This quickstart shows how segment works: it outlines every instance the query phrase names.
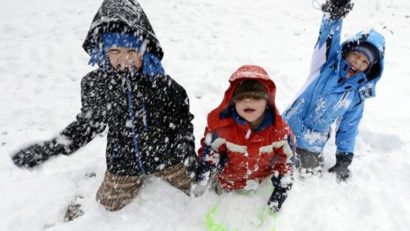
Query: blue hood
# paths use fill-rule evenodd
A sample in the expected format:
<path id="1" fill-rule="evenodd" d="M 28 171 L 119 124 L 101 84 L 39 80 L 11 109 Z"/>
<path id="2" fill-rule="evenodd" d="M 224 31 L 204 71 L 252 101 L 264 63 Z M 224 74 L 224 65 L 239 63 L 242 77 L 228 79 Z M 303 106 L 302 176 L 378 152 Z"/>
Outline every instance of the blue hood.
<path id="1" fill-rule="evenodd" d="M 342 51 L 341 54 L 341 61 L 344 54 L 346 54 L 351 48 L 356 46 L 362 43 L 367 43 L 375 47 L 378 51 L 378 56 L 377 60 L 373 66 L 366 73 L 366 82 L 371 82 L 375 85 L 380 78 L 382 74 L 384 67 L 385 40 L 383 35 L 372 29 L 367 32 L 361 32 L 357 33 L 354 37 L 342 43 L 341 46 Z"/>

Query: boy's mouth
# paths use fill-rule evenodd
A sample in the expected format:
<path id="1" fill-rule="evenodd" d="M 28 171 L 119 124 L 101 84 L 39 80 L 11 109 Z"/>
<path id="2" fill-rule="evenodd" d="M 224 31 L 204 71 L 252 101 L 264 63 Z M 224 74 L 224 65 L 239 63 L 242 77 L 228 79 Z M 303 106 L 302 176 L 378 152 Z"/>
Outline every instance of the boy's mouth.
<path id="1" fill-rule="evenodd" d="M 245 107 L 244 112 L 251 113 L 249 112 L 253 112 L 256 110 L 252 108 L 246 108 Z"/>
<path id="2" fill-rule="evenodd" d="M 349 76 L 352 76 L 358 71 L 353 68 L 349 68 L 348 73 Z"/>

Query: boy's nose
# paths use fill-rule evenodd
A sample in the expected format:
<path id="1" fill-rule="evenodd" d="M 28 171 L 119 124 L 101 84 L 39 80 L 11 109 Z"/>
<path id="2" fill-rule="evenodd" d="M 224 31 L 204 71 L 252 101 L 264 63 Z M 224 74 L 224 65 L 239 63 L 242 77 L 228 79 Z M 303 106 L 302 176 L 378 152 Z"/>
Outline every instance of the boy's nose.
<path id="1" fill-rule="evenodd" d="M 360 65 L 361 65 L 359 61 L 359 60 L 355 59 L 356 60 L 352 60 L 354 61 L 350 64 L 356 69 L 360 69 Z"/>
<path id="2" fill-rule="evenodd" d="M 125 55 L 121 57 L 118 61 L 119 61 L 118 64 L 122 67 L 127 67 L 131 66 L 132 62 L 133 64 L 133 60 L 129 55 Z"/>

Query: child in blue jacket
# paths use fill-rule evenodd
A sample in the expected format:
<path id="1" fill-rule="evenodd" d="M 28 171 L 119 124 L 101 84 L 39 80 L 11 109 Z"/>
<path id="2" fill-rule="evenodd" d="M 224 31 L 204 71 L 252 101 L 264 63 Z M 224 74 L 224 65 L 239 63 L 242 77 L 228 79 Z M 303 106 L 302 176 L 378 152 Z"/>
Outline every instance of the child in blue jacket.
<path id="1" fill-rule="evenodd" d="M 336 164 L 328 170 L 336 174 L 339 180 L 346 180 L 350 175 L 349 166 L 353 160 L 355 143 L 355 138 L 358 132 L 358 127 L 363 114 L 365 100 L 375 96 L 375 87 L 382 74 L 384 66 L 384 54 L 385 44 L 384 37 L 374 30 L 358 33 L 352 38 L 340 44 L 342 18 L 352 9 L 353 5 L 349 0 L 328 0 L 322 6 L 322 10 L 325 14 L 322 21 L 318 40 L 315 47 L 309 77 L 299 96 L 284 112 L 283 116 L 295 134 L 297 142 L 297 153 L 300 159 L 300 172 L 302 176 L 321 173 L 323 165 L 322 151 L 330 136 L 332 123 L 336 122 Z"/>

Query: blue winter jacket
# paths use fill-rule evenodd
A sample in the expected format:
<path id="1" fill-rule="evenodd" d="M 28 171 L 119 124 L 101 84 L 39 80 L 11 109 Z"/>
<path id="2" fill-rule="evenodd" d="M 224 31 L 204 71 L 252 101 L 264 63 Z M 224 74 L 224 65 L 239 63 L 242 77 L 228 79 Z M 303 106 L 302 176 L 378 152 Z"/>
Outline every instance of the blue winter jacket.
<path id="1" fill-rule="evenodd" d="M 384 36 L 373 30 L 358 33 L 352 38 L 340 44 L 342 20 L 331 20 L 324 16 L 322 21 L 318 40 L 314 50 L 309 77 L 296 100 L 284 111 L 283 116 L 295 134 L 297 142 L 297 147 L 313 152 L 321 153 L 323 148 L 330 136 L 331 126 L 336 121 L 336 137 L 337 153 L 353 153 L 355 145 L 355 138 L 358 132 L 358 126 L 362 117 L 365 99 L 375 96 L 375 85 L 380 78 L 384 67 Z M 349 78 L 345 77 L 350 67 L 343 57 L 349 49 L 360 43 L 370 43 L 378 49 L 379 53 L 379 57 L 377 61 L 368 71 L 359 73 Z"/>

